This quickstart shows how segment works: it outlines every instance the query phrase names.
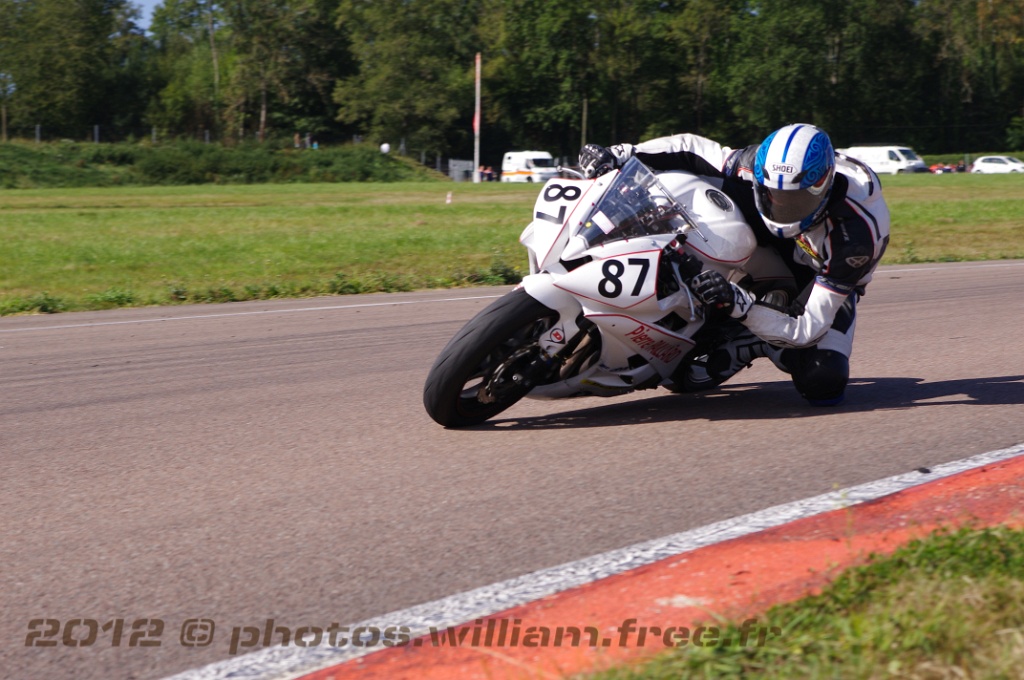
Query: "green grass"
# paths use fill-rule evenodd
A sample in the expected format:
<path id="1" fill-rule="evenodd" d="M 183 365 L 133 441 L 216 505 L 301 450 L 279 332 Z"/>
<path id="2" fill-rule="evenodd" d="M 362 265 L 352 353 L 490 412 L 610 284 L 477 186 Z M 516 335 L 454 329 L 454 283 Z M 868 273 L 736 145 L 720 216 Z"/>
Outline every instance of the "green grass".
<path id="1" fill-rule="evenodd" d="M 776 607 L 757 619 L 760 628 L 776 627 L 779 634 L 767 637 L 762 647 L 752 641 L 745 646 L 679 647 L 639 666 L 626 666 L 586 677 L 595 680 L 655 680 L 738 677 L 778 680 L 797 678 L 1024 678 L 1024 532 L 998 528 L 940 533 L 902 547 L 890 557 L 876 558 L 866 566 L 848 570 L 817 596 Z M 740 640 L 742 624 L 723 622 L 719 639 Z"/>
<path id="2" fill-rule="evenodd" d="M 892 237 L 885 259 L 888 263 L 938 262 L 1018 258 L 1024 257 L 1024 176 L 1010 175 L 931 174 L 882 177 L 883 188 L 892 218 Z"/>
<path id="3" fill-rule="evenodd" d="M 0 193 L 0 311 L 7 313 L 105 308 L 110 306 L 224 301 L 322 294 L 404 290 L 517 281 L 526 268 L 525 251 L 516 242 L 536 189 L 496 184 L 479 187 L 440 183 L 354 184 L 306 184 L 103 189 L 33 190 Z M 450 190 L 454 201 L 446 202 Z"/>
<path id="4" fill-rule="evenodd" d="M 0 198 L 0 314 L 100 309 L 120 306 L 225 301 L 517 282 L 527 269 L 526 255 L 517 238 L 529 219 L 538 187 L 523 185 L 436 182 L 273 184 L 3 190 Z M 1024 178 L 1015 176 L 931 175 L 882 178 L 892 214 L 892 240 L 884 262 L 891 263 L 1024 257 Z"/>

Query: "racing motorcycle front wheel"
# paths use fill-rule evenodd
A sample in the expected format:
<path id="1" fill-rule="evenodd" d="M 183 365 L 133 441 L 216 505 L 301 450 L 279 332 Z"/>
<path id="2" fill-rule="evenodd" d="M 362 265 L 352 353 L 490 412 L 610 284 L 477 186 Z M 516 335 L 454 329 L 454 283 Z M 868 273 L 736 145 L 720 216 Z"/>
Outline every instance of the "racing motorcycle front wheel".
<path id="1" fill-rule="evenodd" d="M 428 414 L 440 425 L 451 428 L 479 424 L 507 409 L 524 397 L 534 386 L 551 381 L 558 372 L 544 357 L 537 342 L 539 337 L 556 323 L 558 314 L 529 295 L 522 289 L 515 289 L 490 305 L 469 321 L 444 348 L 430 369 L 424 388 L 423 400 Z"/>

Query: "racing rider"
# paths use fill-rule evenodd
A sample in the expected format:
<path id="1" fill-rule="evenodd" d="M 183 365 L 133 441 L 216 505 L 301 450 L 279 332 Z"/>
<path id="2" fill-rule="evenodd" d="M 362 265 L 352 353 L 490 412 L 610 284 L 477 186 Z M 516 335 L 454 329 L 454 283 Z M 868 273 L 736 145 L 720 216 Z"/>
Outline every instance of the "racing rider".
<path id="1" fill-rule="evenodd" d="M 682 134 L 650 140 L 636 145 L 622 144 L 607 148 L 588 143 L 580 152 L 579 165 L 586 176 L 594 177 L 619 167 L 633 155 L 655 171 L 684 170 L 716 181 L 737 205 L 756 234 L 759 249 L 775 252 L 793 276 L 791 290 L 771 290 L 746 278 L 736 284 L 712 269 L 703 271 L 690 280 L 692 290 L 710 312 L 730 315 L 748 329 L 709 352 L 705 361 L 689 367 L 688 383 L 699 387 L 702 381 L 717 385 L 760 356 L 767 356 L 781 369 L 790 373 L 797 391 L 813 405 L 833 405 L 842 402 L 849 376 L 857 299 L 862 295 L 889 241 L 889 214 L 877 175 L 862 163 L 834 152 L 829 135 L 811 124 L 790 124 L 772 133 L 760 143 L 735 150 L 695 134 Z"/>

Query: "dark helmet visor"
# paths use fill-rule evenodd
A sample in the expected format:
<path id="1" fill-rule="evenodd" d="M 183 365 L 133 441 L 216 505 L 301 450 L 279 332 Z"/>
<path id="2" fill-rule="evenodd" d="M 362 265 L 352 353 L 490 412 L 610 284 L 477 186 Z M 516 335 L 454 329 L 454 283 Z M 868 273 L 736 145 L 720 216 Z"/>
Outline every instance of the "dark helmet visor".
<path id="1" fill-rule="evenodd" d="M 796 223 L 815 213 L 821 204 L 824 197 L 820 188 L 794 189 L 786 190 L 770 188 L 760 184 L 755 184 L 758 207 L 761 214 L 773 221 L 781 223 Z"/>

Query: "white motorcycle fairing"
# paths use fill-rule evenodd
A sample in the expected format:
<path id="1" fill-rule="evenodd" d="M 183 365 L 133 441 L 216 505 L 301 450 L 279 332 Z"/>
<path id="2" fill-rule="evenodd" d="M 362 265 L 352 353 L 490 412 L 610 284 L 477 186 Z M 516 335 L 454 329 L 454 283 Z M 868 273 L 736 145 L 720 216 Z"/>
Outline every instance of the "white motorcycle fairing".
<path id="1" fill-rule="evenodd" d="M 703 313 L 665 255 L 684 241 L 682 249 L 728 277 L 737 273 L 756 250 L 756 239 L 731 200 L 716 186 L 696 176 L 678 172 L 656 175 L 634 158 L 620 170 L 593 180 L 551 179 L 537 198 L 533 219 L 519 239 L 530 251 L 531 274 L 520 284 L 529 295 L 559 314 L 558 322 L 538 339 L 541 350 L 552 357 L 565 347 L 567 341 L 592 326 L 600 331 L 600 354 L 574 376 L 533 388 L 526 397 L 548 399 L 588 394 L 607 396 L 655 386 L 669 379 L 695 344 L 693 337 L 704 323 Z M 664 286 L 665 278 L 675 276 L 675 286 Z"/>
<path id="2" fill-rule="evenodd" d="M 658 176 L 634 157 L 620 169 L 593 180 L 551 179 L 542 189 L 534 207 L 533 218 L 520 238 L 529 251 L 530 273 L 517 288 L 493 301 L 468 321 L 443 348 L 431 368 L 424 385 L 424 406 L 432 419 L 446 428 L 479 425 L 526 397 L 550 399 L 584 395 L 610 396 L 663 385 L 674 391 L 698 391 L 719 384 L 689 366 L 708 362 L 707 353 L 739 328 L 734 321 L 716 316 L 706 319 L 702 305 L 690 293 L 689 282 L 698 271 L 710 267 L 733 279 L 743 275 L 757 249 L 756 240 L 734 204 L 715 184 L 679 171 Z"/>

